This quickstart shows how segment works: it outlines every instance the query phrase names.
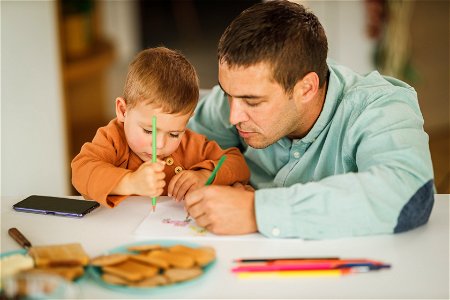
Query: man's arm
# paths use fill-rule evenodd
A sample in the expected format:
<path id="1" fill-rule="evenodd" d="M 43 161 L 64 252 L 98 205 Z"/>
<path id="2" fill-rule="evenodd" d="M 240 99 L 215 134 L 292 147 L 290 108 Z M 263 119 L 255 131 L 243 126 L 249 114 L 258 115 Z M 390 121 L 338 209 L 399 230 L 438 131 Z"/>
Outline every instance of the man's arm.
<path id="1" fill-rule="evenodd" d="M 255 194 L 255 208 L 259 232 L 271 237 L 299 237 L 311 239 L 334 238 L 340 237 L 394 233 L 410 230 L 427 222 L 434 202 L 433 177 L 431 159 L 428 146 L 428 137 L 423 128 L 423 120 L 417 107 L 404 101 L 394 99 L 387 102 L 373 102 L 355 121 L 347 130 L 342 150 L 355 160 L 357 172 L 330 176 L 314 182 L 300 183 L 287 187 L 257 190 Z"/>
<path id="2" fill-rule="evenodd" d="M 288 187 L 280 187 L 257 190 L 252 197 L 239 190 L 232 191 L 218 187 L 214 189 L 206 188 L 207 192 L 186 199 L 187 209 L 193 209 L 197 205 L 194 213 L 199 216 L 205 214 L 200 220 L 216 233 L 229 234 L 243 233 L 240 228 L 250 228 L 255 216 L 259 231 L 269 237 L 297 237 L 311 239 L 331 238 L 400 232 L 411 229 L 426 223 L 431 212 L 434 198 L 432 165 L 428 145 L 428 138 L 423 129 L 423 120 L 418 109 L 401 101 L 386 104 L 382 102 L 374 104 L 363 112 L 347 131 L 344 144 L 348 157 L 353 157 L 358 168 L 357 172 L 331 176 L 312 182 L 294 184 Z M 233 226 L 226 224 L 225 214 L 241 210 L 247 210 L 240 219 L 232 218 Z M 245 205 L 229 199 L 241 199 L 245 204 L 254 201 L 254 213 L 252 205 Z"/>

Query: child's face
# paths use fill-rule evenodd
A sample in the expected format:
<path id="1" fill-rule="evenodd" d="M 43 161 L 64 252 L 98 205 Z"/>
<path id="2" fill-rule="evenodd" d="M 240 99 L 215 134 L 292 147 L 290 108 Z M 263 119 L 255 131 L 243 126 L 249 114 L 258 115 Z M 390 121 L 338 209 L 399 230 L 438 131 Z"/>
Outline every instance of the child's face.
<path id="1" fill-rule="evenodd" d="M 170 114 L 164 113 L 148 104 L 138 103 L 135 107 L 126 110 L 123 116 L 124 128 L 127 141 L 130 148 L 136 154 L 144 161 L 148 161 L 152 159 L 152 117 L 157 116 L 157 158 L 163 159 L 173 153 L 178 147 L 182 139 L 188 121 L 192 113 L 182 115 L 178 114 Z"/>

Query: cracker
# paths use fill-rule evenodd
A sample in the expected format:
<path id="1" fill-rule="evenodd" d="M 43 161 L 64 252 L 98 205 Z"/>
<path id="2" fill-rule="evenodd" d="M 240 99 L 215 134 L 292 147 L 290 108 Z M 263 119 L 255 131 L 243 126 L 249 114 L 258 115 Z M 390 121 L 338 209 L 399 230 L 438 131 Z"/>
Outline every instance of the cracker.
<path id="1" fill-rule="evenodd" d="M 168 262 L 170 266 L 172 266 L 176 268 L 190 268 L 194 266 L 195 262 L 193 257 L 183 253 L 178 253 L 156 250 L 151 252 L 148 256 L 153 258 L 157 258 Z"/>
<path id="2" fill-rule="evenodd" d="M 118 264 L 110 266 L 104 266 L 102 269 L 104 272 L 112 274 L 133 282 L 154 276 L 159 272 L 158 268 L 146 265 L 135 261 L 130 259 Z"/>
<path id="3" fill-rule="evenodd" d="M 114 254 L 104 255 L 96 257 L 90 260 L 90 264 L 96 266 L 107 266 L 117 264 L 123 262 L 128 259 L 130 255 L 122 253 L 116 253 Z"/>
<path id="4" fill-rule="evenodd" d="M 129 285 L 133 282 L 130 282 L 123 278 L 109 273 L 103 273 L 102 276 L 101 276 L 104 281 L 110 284 L 119 285 Z"/>
<path id="5" fill-rule="evenodd" d="M 72 266 L 68 267 L 45 267 L 35 268 L 25 271 L 28 273 L 48 273 L 58 275 L 64 278 L 69 281 L 72 281 L 78 278 L 84 274 L 84 268 L 81 266 Z"/>
<path id="6" fill-rule="evenodd" d="M 157 267 L 161 269 L 165 269 L 169 268 L 169 264 L 167 261 L 157 257 L 151 257 L 147 255 L 133 255 L 129 258 L 139 262 L 143 263 Z"/>
<path id="7" fill-rule="evenodd" d="M 176 245 L 169 248 L 169 251 L 173 253 L 181 253 L 192 256 L 194 259 L 197 265 L 201 266 L 205 266 L 215 259 L 215 251 L 213 248 L 209 247 L 205 247 L 193 248 L 182 245 Z"/>
<path id="8" fill-rule="evenodd" d="M 157 244 L 152 244 L 154 245 L 141 245 L 131 246 L 127 248 L 128 251 L 143 252 L 147 252 L 155 250 L 158 250 L 162 248 L 161 246 Z"/>
<path id="9" fill-rule="evenodd" d="M 195 268 L 184 269 L 186 268 L 175 268 L 169 269 L 165 271 L 164 276 L 172 283 L 174 283 L 189 280 L 199 276 L 203 273 L 202 269 L 198 267 L 193 267 Z"/>
<path id="10" fill-rule="evenodd" d="M 87 265 L 89 261 L 89 257 L 79 243 L 73 243 L 71 244 L 66 244 L 45 246 L 31 247 L 29 253 L 33 258 L 37 267 L 60 266 L 82 266 Z"/>
<path id="11" fill-rule="evenodd" d="M 131 284 L 132 286 L 141 287 L 152 287 L 156 286 L 165 285 L 169 283 L 169 281 L 165 276 L 161 275 L 157 275 L 150 278 L 147 278 L 137 282 Z"/>

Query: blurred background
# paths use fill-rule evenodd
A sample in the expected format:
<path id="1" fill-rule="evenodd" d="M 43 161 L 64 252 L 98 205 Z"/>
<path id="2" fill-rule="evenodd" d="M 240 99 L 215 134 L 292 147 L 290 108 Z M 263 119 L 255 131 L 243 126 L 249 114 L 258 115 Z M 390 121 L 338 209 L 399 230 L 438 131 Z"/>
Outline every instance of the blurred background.
<path id="1" fill-rule="evenodd" d="M 114 99 L 121 95 L 128 64 L 137 52 L 145 48 L 162 45 L 179 50 L 193 63 L 199 75 L 201 88 L 207 91 L 217 83 L 216 47 L 221 34 L 229 23 L 244 9 L 260 1 L 206 0 L 122 1 L 59 0 L 55 1 L 1 1 L 1 196 L 26 196 L 32 194 L 61 195 L 77 195 L 70 182 L 70 162 L 84 143 L 92 139 L 98 127 L 103 126 L 115 116 Z M 416 88 L 425 122 L 425 130 L 429 133 L 437 193 L 450 193 L 449 133 L 450 129 L 449 68 L 450 9 L 448 0 L 372 0 L 350 1 L 311 1 L 299 1 L 312 10 L 322 22 L 329 40 L 329 57 L 363 74 L 376 69 L 382 73 L 402 79 Z"/>

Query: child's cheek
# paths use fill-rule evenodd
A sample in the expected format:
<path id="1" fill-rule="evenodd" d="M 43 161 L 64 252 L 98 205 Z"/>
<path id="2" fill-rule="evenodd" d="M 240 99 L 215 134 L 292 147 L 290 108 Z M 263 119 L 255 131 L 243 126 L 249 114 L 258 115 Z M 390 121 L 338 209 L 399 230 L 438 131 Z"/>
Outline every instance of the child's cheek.
<path id="1" fill-rule="evenodd" d="M 180 144 L 181 140 L 178 141 L 172 142 L 167 144 L 166 147 L 166 152 L 169 152 L 165 154 L 169 155 L 176 151 Z"/>
<path id="2" fill-rule="evenodd" d="M 131 143 L 136 150 L 145 151 L 146 145 L 150 145 L 151 143 L 151 135 L 149 140 L 147 140 L 145 135 L 140 136 L 142 135 L 133 134 L 129 142 Z"/>

